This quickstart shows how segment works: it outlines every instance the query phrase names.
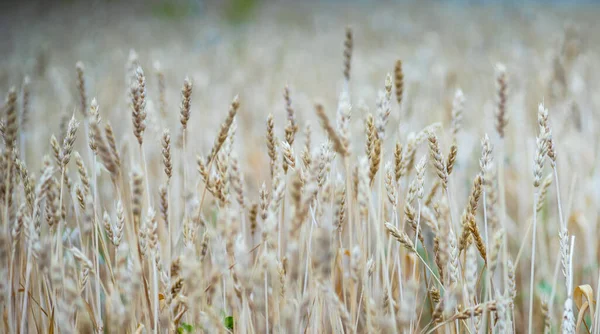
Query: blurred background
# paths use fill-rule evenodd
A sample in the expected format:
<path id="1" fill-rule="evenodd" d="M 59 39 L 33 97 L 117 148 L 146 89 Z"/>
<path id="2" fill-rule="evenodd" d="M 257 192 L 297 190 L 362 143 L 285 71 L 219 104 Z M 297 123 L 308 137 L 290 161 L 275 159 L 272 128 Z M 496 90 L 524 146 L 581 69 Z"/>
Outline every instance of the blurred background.
<path id="1" fill-rule="evenodd" d="M 394 113 L 390 124 L 399 130 L 393 134 L 403 141 L 409 129 L 415 132 L 434 121 L 449 122 L 452 97 L 459 86 L 466 94 L 465 131 L 461 138 L 461 162 L 478 155 L 479 138 L 486 132 L 493 133 L 493 111 L 495 100 L 494 65 L 499 62 L 506 64 L 510 80 L 511 131 L 532 136 L 514 136 L 508 140 L 513 148 L 533 147 L 537 104 L 544 99 L 551 107 L 558 134 L 562 126 L 582 132 L 584 136 L 566 136 L 560 143 L 577 148 L 577 140 L 595 138 L 595 123 L 581 120 L 594 120 L 600 101 L 596 86 L 600 79 L 597 63 L 600 41 L 599 4 L 587 1 L 339 1 L 269 1 L 247 0 L 211 1 L 86 1 L 2 1 L 0 15 L 0 89 L 5 92 L 12 86 L 21 87 L 24 75 L 31 76 L 31 117 L 45 124 L 28 134 L 29 142 L 46 143 L 51 133 L 58 133 L 77 106 L 75 63 L 81 60 L 86 67 L 86 87 L 89 98 L 97 97 L 103 117 L 110 119 L 121 136 L 132 136 L 126 128 L 131 123 L 126 91 L 126 63 L 134 51 L 148 77 L 148 136 L 158 136 L 166 126 L 177 130 L 181 84 L 187 75 L 194 81 L 190 130 L 197 136 L 190 145 L 192 152 L 207 152 L 233 96 L 240 94 L 239 131 L 248 144 L 247 159 L 251 167 L 255 151 L 263 150 L 266 114 L 273 113 L 279 128 L 284 122 L 283 86 L 289 85 L 300 124 L 314 117 L 313 103 L 321 100 L 332 115 L 343 82 L 342 61 L 344 30 L 349 26 L 355 31 L 351 86 L 353 109 L 353 131 L 362 143 L 362 121 L 367 111 L 374 111 L 377 95 L 397 59 L 402 59 L 405 73 L 405 100 L 402 113 Z M 173 115 L 164 120 L 156 112 L 158 90 L 156 75 L 158 66 L 165 76 L 167 111 Z M 598 157 L 585 153 L 587 148 L 571 149 L 565 160 L 592 167 Z M 517 149 L 525 161 L 531 156 L 527 150 Z"/>

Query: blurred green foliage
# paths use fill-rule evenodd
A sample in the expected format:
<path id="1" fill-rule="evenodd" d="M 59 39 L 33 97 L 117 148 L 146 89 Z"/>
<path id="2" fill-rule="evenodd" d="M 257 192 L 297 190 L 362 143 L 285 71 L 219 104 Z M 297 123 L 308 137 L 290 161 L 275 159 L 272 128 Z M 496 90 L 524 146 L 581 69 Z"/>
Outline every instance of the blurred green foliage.
<path id="1" fill-rule="evenodd" d="M 194 329 L 193 330 L 193 326 L 184 322 L 183 321 L 177 330 L 178 334 L 182 334 L 186 332 L 192 333 Z"/>
<path id="2" fill-rule="evenodd" d="M 224 318 L 224 324 L 226 328 L 232 331 L 233 331 L 234 327 L 234 320 L 232 316 L 228 316 Z"/>
<path id="3" fill-rule="evenodd" d="M 541 280 L 540 284 L 539 282 L 538 285 L 538 290 L 543 294 L 548 297 L 551 296 L 552 291 L 552 287 L 550 283 L 549 283 L 545 280 Z"/>
<path id="4" fill-rule="evenodd" d="M 230 23 L 235 24 L 243 22 L 251 18 L 253 11 L 257 6 L 259 0 L 230 0 L 228 6 L 226 10 L 226 16 Z"/>
<path id="5" fill-rule="evenodd" d="M 151 7 L 152 15 L 158 18 L 168 20 L 176 20 L 184 18 L 185 16 L 194 15 L 202 12 L 203 2 L 198 0 L 180 1 L 165 1 L 167 0 L 154 3 Z M 222 7 L 224 19 L 231 24 L 237 24 L 245 22 L 251 19 L 255 9 L 258 7 L 259 1 L 257 0 L 229 0 L 221 2 L 225 5 Z M 74 1 L 72 0 L 64 0 L 67 1 Z"/>
<path id="6" fill-rule="evenodd" d="M 178 19 L 185 17 L 190 11 L 191 7 L 188 3 L 182 2 L 175 2 L 165 1 L 163 2 L 157 3 L 152 6 L 152 11 L 153 15 L 159 18 L 167 19 L 171 20 Z"/>

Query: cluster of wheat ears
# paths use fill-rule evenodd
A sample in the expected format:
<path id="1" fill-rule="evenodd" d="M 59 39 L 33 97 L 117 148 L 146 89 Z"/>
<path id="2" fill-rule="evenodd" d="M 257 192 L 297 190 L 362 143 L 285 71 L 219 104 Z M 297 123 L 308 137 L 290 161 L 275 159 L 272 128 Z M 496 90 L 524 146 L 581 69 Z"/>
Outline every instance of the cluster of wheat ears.
<path id="1" fill-rule="evenodd" d="M 391 113 L 401 113 L 405 93 L 402 61 L 395 62 L 375 99 L 375 111 L 354 111 L 350 86 L 354 34 L 347 28 L 343 48 L 343 84 L 335 112 L 316 102 L 313 116 L 321 126 L 299 124 L 291 90 L 284 86 L 282 102 L 286 112 L 286 124 L 276 125 L 272 114 L 266 119 L 263 161 L 271 178 L 258 181 L 258 191 L 250 192 L 243 161 L 238 157 L 246 143 L 236 137 L 237 115 L 244 112 L 244 100 L 233 96 L 227 113 L 213 115 L 223 120 L 209 152 L 196 152 L 198 134 L 188 129 L 194 97 L 193 80 L 184 79 L 178 113 L 166 109 L 164 72 L 157 67 L 151 76 L 154 87 L 147 89 L 147 75 L 133 51 L 127 64 L 128 125 L 123 128 L 134 136 L 117 133 L 103 115 L 102 102 L 88 95 L 85 66 L 78 62 L 73 73 L 78 109 L 63 130 L 42 143 L 27 142 L 23 133 L 45 125 L 29 118 L 30 82 L 26 77 L 20 89 L 10 88 L 2 111 L 0 169 L 1 230 L 0 235 L 0 319 L 3 332 L 20 333 L 123 332 L 352 333 L 396 332 L 425 333 L 479 333 L 599 331 L 600 314 L 595 308 L 593 288 L 573 283 L 573 239 L 562 211 L 557 152 L 548 110 L 541 102 L 537 111 L 536 148 L 531 170 L 522 170 L 533 185 L 533 204 L 521 233 L 508 240 L 504 163 L 511 152 L 504 150 L 505 130 L 509 123 L 510 73 L 502 63 L 495 67 L 495 131 L 482 137 L 480 156 L 470 162 L 477 167 L 466 202 L 453 180 L 466 93 L 455 91 L 449 126 L 438 123 L 400 135 L 388 123 Z M 547 256 L 556 262 L 550 298 L 541 298 L 537 292 L 536 264 L 538 217 L 544 209 L 558 216 L 560 248 Z M 165 128 L 160 140 L 145 136 L 148 92 L 156 92 L 160 120 L 179 117 L 177 129 Z M 27 162 L 22 153 L 31 145 L 48 146 L 47 154 Z M 160 163 L 146 159 L 147 150 L 160 149 Z M 365 132 L 355 133 L 350 118 L 359 116 Z M 556 195 L 556 206 L 544 207 L 550 194 Z M 515 269 L 529 259 L 530 267 L 522 273 Z M 315 144 L 315 131 L 328 140 Z M 34 171 L 28 165 L 42 166 Z"/>

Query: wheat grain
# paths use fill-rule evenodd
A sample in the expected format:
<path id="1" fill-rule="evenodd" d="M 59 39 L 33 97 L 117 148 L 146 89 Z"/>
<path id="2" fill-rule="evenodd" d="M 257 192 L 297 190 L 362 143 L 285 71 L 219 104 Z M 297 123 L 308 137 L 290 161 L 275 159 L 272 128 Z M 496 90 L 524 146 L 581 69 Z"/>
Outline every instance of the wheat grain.
<path id="1" fill-rule="evenodd" d="M 344 57 L 344 61 L 343 72 L 346 82 L 350 82 L 350 76 L 351 66 L 353 47 L 353 34 L 351 28 L 347 27 L 345 32 L 344 49 L 343 55 Z"/>
<path id="2" fill-rule="evenodd" d="M 60 154 L 60 163 L 63 170 L 69 162 L 73 148 L 74 143 L 76 138 L 76 134 L 79 124 L 73 115 L 69 123 L 68 130 L 63 142 L 62 148 Z"/>
<path id="3" fill-rule="evenodd" d="M 402 66 L 402 61 L 398 59 L 395 63 L 394 70 L 394 80 L 396 99 L 399 106 L 403 105 L 402 104 L 403 95 L 404 87 L 404 76 Z"/>
<path id="4" fill-rule="evenodd" d="M 15 87 L 11 87 L 8 93 L 5 104 L 5 109 L 6 119 L 4 125 L 4 131 L 3 131 L 6 148 L 9 152 L 16 146 L 16 142 L 18 130 L 18 124 L 17 101 L 17 95 Z"/>
<path id="5" fill-rule="evenodd" d="M 147 114 L 146 111 L 146 85 L 144 72 L 141 67 L 136 68 L 135 81 L 132 85 L 131 90 L 131 97 L 132 99 L 131 104 L 133 128 L 134 134 L 140 146 L 143 144 L 143 137 L 146 127 L 145 123 Z"/>
<path id="6" fill-rule="evenodd" d="M 77 62 L 76 65 L 77 83 L 76 81 L 77 88 L 79 95 L 79 110 L 85 118 L 87 115 L 87 96 L 86 91 L 85 72 L 84 74 L 85 68 L 83 62 Z"/>
<path id="7" fill-rule="evenodd" d="M 505 135 L 505 129 L 508 122 L 507 107 L 507 87 L 508 85 L 507 80 L 506 67 L 504 64 L 498 63 L 495 67 L 495 74 L 497 94 L 495 122 L 497 132 L 502 139 Z"/>
<path id="8" fill-rule="evenodd" d="M 344 156 L 348 154 L 347 147 L 344 146 L 342 141 L 336 130 L 332 126 L 329 119 L 325 113 L 324 108 L 321 104 L 315 104 L 316 113 L 320 120 L 322 126 L 328 135 L 330 140 L 332 141 L 334 150 L 341 155 Z"/>
<path id="9" fill-rule="evenodd" d="M 445 163 L 444 164 L 443 158 L 439 144 L 437 136 L 433 133 L 428 134 L 430 152 L 432 163 L 441 182 L 443 188 L 447 189 L 448 178 L 448 174 Z"/>
<path id="10" fill-rule="evenodd" d="M 187 76 L 184 81 L 181 93 L 182 98 L 180 108 L 180 120 L 183 130 L 185 131 L 190 118 L 191 108 L 191 97 L 193 85 L 190 79 Z"/>

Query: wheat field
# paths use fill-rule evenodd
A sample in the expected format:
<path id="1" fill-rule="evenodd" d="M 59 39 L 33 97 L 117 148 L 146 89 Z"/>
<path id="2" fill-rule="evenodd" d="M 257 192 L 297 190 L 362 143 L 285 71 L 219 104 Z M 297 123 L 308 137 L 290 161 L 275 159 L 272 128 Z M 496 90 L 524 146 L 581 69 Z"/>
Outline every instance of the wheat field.
<path id="1" fill-rule="evenodd" d="M 4 96 L 0 116 L 0 329 L 11 333 L 600 333 L 600 314 L 596 302 L 600 295 L 600 123 L 598 5 L 527 2 L 520 4 L 409 1 L 400 3 L 358 1 L 261 2 L 245 0 L 221 2 L 152 0 L 147 2 L 81 1 L 31 2 L 2 9 L 0 90 Z"/>

